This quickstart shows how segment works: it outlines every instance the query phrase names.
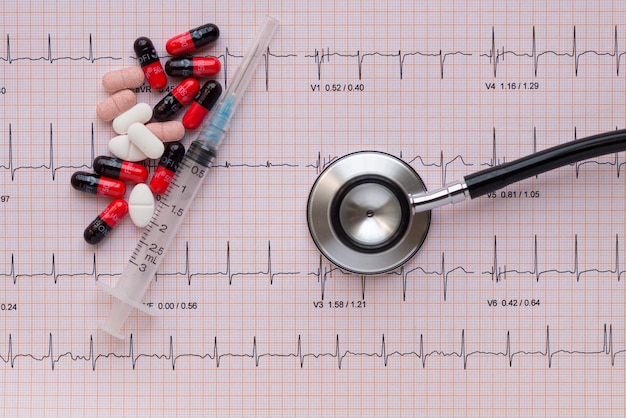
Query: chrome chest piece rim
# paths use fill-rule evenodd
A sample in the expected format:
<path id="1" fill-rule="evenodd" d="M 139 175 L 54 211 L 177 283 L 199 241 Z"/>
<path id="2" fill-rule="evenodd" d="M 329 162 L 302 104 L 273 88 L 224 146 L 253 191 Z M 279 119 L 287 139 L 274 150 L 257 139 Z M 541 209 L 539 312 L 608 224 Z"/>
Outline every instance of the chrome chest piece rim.
<path id="1" fill-rule="evenodd" d="M 418 174 L 405 162 L 388 154 L 374 151 L 364 151 L 347 155 L 335 161 L 320 174 L 310 191 L 307 209 L 307 220 L 311 236 L 321 253 L 331 262 L 346 271 L 367 275 L 384 273 L 395 269 L 410 259 L 424 242 L 430 225 L 431 211 L 412 215 L 410 196 L 424 192 L 426 188 Z"/>

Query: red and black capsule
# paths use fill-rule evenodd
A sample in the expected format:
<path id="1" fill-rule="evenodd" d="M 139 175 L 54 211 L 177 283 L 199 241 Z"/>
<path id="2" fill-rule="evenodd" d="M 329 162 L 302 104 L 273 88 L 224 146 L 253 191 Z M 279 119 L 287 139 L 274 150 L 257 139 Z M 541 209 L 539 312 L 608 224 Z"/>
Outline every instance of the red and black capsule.
<path id="1" fill-rule="evenodd" d="M 169 39 L 166 44 L 166 49 L 168 53 L 174 56 L 192 52 L 204 45 L 216 41 L 219 37 L 220 33 L 219 28 L 214 24 L 210 23 L 192 29 L 186 32 Z"/>
<path id="2" fill-rule="evenodd" d="M 187 78 L 178 85 L 159 102 L 155 106 L 153 110 L 153 116 L 156 121 L 162 122 L 171 119 L 180 109 L 193 100 L 194 96 L 197 94 L 200 88 L 199 82 L 193 78 Z"/>
<path id="3" fill-rule="evenodd" d="M 94 245 L 102 241 L 111 231 L 121 219 L 125 217 L 129 210 L 127 202 L 121 199 L 116 199 L 109 204 L 90 224 L 85 230 L 83 235 L 86 242 L 90 244 Z"/>
<path id="4" fill-rule="evenodd" d="M 165 143 L 165 150 L 160 160 L 153 176 L 149 184 L 150 190 L 155 194 L 161 194 L 165 192 L 169 186 L 179 165 L 185 154 L 185 149 L 183 144 L 179 141 Z"/>
<path id="5" fill-rule="evenodd" d="M 136 183 L 142 183 L 146 181 L 148 177 L 148 169 L 142 164 L 131 162 L 108 156 L 99 156 L 94 159 L 93 166 L 95 172 L 103 176 L 124 181 Z"/>
<path id="6" fill-rule="evenodd" d="M 154 89 L 161 90 L 167 85 L 167 80 L 166 75 L 162 66 L 155 48 L 151 40 L 146 37 L 138 37 L 134 43 L 134 49 L 141 67 L 150 86 Z"/>
<path id="7" fill-rule="evenodd" d="M 179 57 L 168 60 L 165 65 L 165 71 L 169 76 L 178 77 L 194 77 L 199 78 L 206 77 L 210 77 L 218 74 L 221 68 L 221 63 L 217 58 L 211 57 L 198 57 L 186 56 L 184 57 Z"/>
<path id="8" fill-rule="evenodd" d="M 126 187 L 125 183 L 119 180 L 106 177 L 98 174 L 81 171 L 74 173 L 71 178 L 71 184 L 76 190 L 83 191 L 87 193 L 95 194 L 113 198 L 121 198 L 126 193 Z"/>
<path id="9" fill-rule="evenodd" d="M 191 130 L 197 129 L 201 125 L 203 120 L 216 103 L 218 100 L 222 92 L 222 87 L 220 83 L 214 80 L 210 80 L 205 83 L 200 91 L 193 101 L 183 117 L 182 122 L 185 128 Z"/>

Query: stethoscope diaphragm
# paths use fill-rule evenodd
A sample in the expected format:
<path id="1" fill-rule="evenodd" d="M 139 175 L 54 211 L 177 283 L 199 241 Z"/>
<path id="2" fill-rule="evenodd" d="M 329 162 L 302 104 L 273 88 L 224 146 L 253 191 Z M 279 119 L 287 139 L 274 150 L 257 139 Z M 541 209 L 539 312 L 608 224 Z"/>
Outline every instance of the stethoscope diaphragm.
<path id="1" fill-rule="evenodd" d="M 310 192 L 307 208 L 308 227 L 315 243 L 324 256 L 343 270 L 360 274 L 380 274 L 394 269 L 409 260 L 421 246 L 425 239 L 430 225 L 431 214 L 429 210 L 413 216 L 409 196 L 423 193 L 426 189 L 422 179 L 408 164 L 388 154 L 375 151 L 364 151 L 347 155 L 335 161 L 320 174 Z"/>

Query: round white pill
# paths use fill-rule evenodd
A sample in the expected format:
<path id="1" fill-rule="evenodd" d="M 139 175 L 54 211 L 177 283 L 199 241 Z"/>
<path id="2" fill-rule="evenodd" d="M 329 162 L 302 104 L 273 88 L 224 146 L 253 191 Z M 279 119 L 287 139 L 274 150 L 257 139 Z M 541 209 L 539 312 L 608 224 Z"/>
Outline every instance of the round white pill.
<path id="1" fill-rule="evenodd" d="M 149 129 L 142 123 L 133 123 L 128 128 L 128 134 L 129 140 L 147 156 L 153 159 L 158 159 L 163 155 L 164 149 L 164 143 Z"/>
<path id="2" fill-rule="evenodd" d="M 129 140 L 128 135 L 120 135 L 111 139 L 108 144 L 109 151 L 116 157 L 123 160 L 128 161 L 135 162 L 144 160 L 148 158 L 144 153 Z"/>
<path id="3" fill-rule="evenodd" d="M 152 218 L 154 212 L 155 206 L 154 196 L 146 183 L 140 183 L 135 185 L 132 190 L 128 200 L 129 208 L 129 214 L 132 221 L 137 227 L 146 227 Z"/>
<path id="4" fill-rule="evenodd" d="M 134 123 L 147 123 L 152 117 L 152 109 L 148 103 L 138 103 L 125 112 L 113 119 L 112 125 L 114 130 L 119 134 L 126 134 L 130 125 Z"/>

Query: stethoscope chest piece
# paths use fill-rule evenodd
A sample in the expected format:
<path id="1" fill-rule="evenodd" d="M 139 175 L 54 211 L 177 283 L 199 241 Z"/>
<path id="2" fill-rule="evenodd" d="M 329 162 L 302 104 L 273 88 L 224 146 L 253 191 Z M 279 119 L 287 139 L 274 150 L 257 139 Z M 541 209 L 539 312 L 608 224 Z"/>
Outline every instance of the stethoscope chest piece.
<path id="1" fill-rule="evenodd" d="M 422 245 L 428 232 L 431 216 L 431 211 L 414 214 L 411 207 L 410 196 L 425 192 L 426 188 L 421 178 L 409 165 L 397 158 L 385 153 L 373 151 L 364 151 L 347 155 L 333 162 L 319 175 L 310 192 L 307 208 L 307 217 L 310 234 L 321 253 L 334 264 L 344 270 L 361 274 L 379 274 L 393 270 L 408 261 Z"/>

